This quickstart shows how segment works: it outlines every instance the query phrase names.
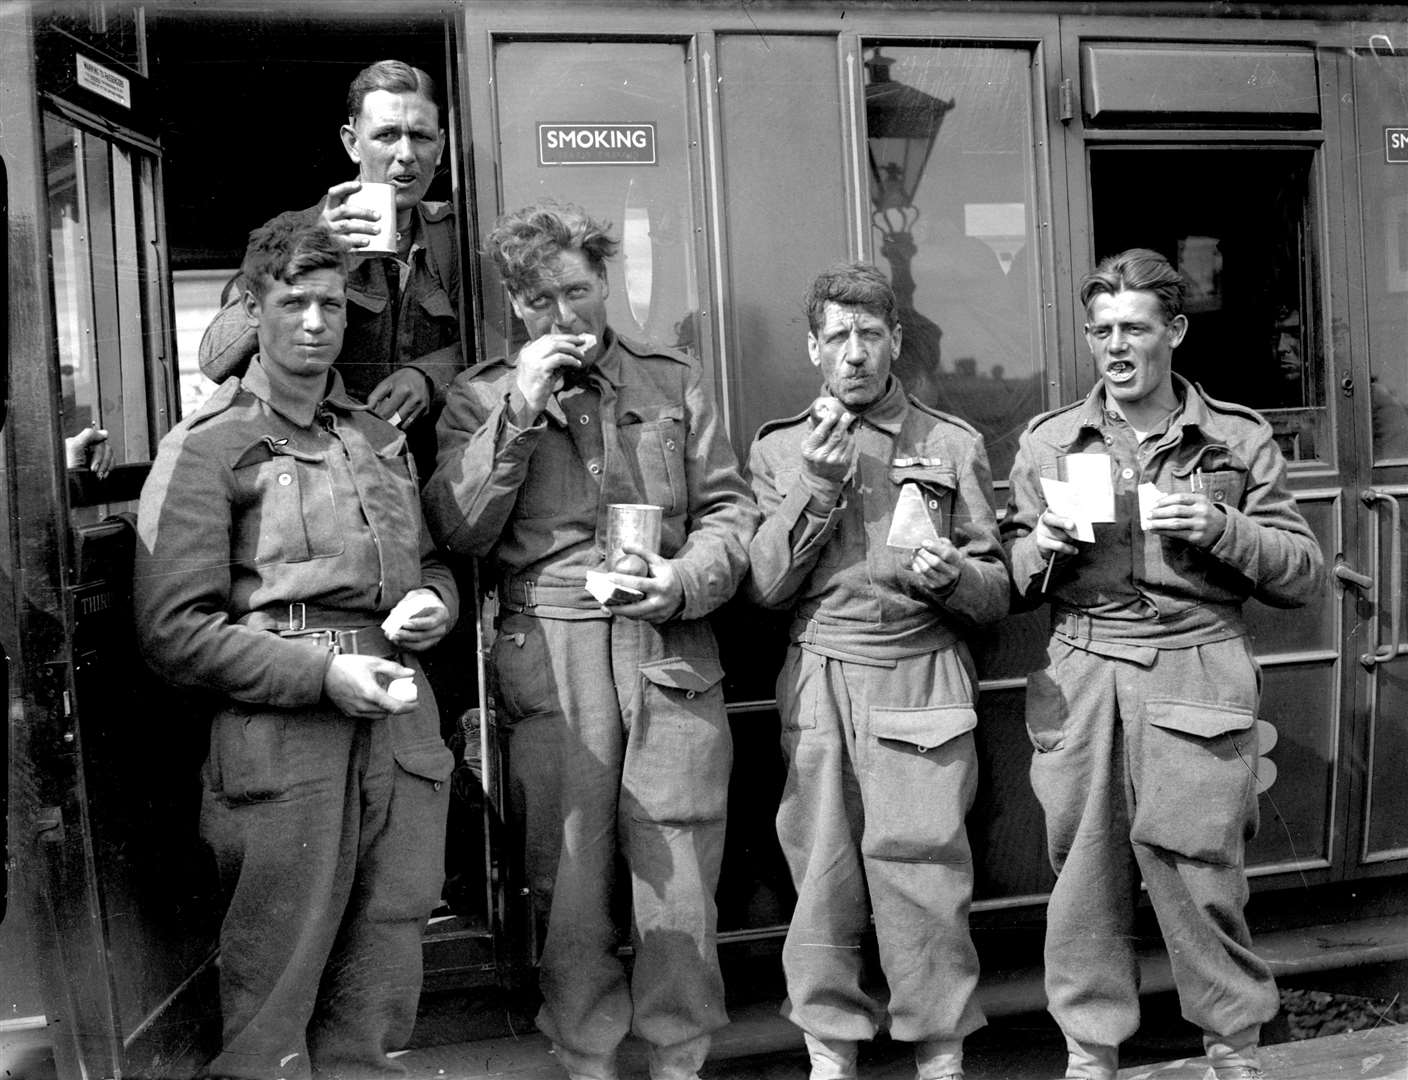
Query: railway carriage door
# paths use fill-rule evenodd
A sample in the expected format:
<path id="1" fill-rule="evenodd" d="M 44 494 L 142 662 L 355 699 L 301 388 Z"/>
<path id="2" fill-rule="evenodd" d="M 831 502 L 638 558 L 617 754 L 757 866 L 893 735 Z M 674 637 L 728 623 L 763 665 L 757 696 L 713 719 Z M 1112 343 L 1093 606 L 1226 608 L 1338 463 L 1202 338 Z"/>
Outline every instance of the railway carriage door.
<path id="1" fill-rule="evenodd" d="M 1263 827 L 1248 852 L 1249 873 L 1284 887 L 1356 874 L 1360 862 L 1408 857 L 1408 816 L 1401 801 L 1383 798 L 1390 778 L 1408 765 L 1401 629 L 1401 516 L 1408 451 L 1387 419 L 1406 386 L 1403 342 L 1408 276 L 1396 262 L 1408 248 L 1407 167 L 1384 163 L 1386 128 L 1404 114 L 1407 64 L 1389 48 L 1353 54 L 1306 44 L 1293 25 L 1144 21 L 1127 25 L 1071 18 L 1062 23 L 1073 278 L 1101 257 L 1135 246 L 1153 247 L 1168 256 L 1190 281 L 1189 333 L 1175 356 L 1175 369 L 1215 397 L 1250 405 L 1270 420 L 1290 467 L 1291 486 L 1333 569 L 1321 594 L 1291 617 L 1253 602 L 1246 609 L 1263 675 L 1262 716 L 1275 730 L 1257 766 Z M 1080 335 L 1083 313 L 1073 298 L 1068 316 L 1080 390 L 1093 384 L 1094 373 Z M 1361 252 L 1356 209 L 1364 199 Z"/>
<path id="2" fill-rule="evenodd" d="M 1349 866 L 1364 873 L 1401 871 L 1408 857 L 1408 800 L 1403 799 L 1403 777 L 1408 768 L 1408 617 L 1405 611 L 1404 581 L 1408 555 L 1404 524 L 1408 521 L 1408 258 L 1408 22 L 1377 31 L 1339 59 L 1342 122 L 1357 146 L 1345 175 L 1351 294 L 1359 300 L 1350 313 L 1350 362 L 1335 365 L 1339 388 L 1356 421 L 1354 486 L 1346 499 L 1360 535 L 1355 555 L 1346 556 L 1363 576 L 1347 578 L 1356 613 L 1357 633 L 1347 638 L 1345 663 L 1355 674 L 1355 750 L 1363 768 L 1351 777 L 1351 817 L 1356 826 L 1349 839 Z"/>

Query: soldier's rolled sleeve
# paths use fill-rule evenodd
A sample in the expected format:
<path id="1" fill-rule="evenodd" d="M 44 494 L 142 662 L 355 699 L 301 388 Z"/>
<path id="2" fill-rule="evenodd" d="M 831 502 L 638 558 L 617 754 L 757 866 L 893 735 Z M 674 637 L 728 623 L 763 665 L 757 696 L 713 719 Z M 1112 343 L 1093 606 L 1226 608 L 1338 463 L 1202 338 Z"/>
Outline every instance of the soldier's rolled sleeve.
<path id="1" fill-rule="evenodd" d="M 1253 597 L 1278 608 L 1302 605 L 1321 589 L 1324 570 L 1323 554 L 1311 529 L 1295 507 L 1295 501 L 1286 482 L 1286 463 L 1271 437 L 1269 426 L 1263 425 L 1246 449 L 1249 456 L 1246 486 L 1239 508 L 1218 504 L 1226 515 L 1226 526 L 1209 553 L 1249 580 Z"/>
<path id="2" fill-rule="evenodd" d="M 324 676 L 332 654 L 325 648 L 230 621 L 229 613 L 231 584 L 231 528 L 234 487 L 229 464 L 194 441 L 164 442 L 140 498 L 134 580 L 134 611 L 138 638 L 150 666 L 172 683 L 209 688 L 241 701 L 285 707 L 314 705 L 322 698 Z"/>
<path id="3" fill-rule="evenodd" d="M 1009 477 L 1009 490 L 1007 508 L 999 531 L 1011 565 L 1011 578 L 1016 594 L 1034 604 L 1042 601 L 1041 584 L 1045 574 L 1047 557 L 1039 550 L 1034 532 L 1046 505 L 1040 486 L 1040 475 L 1029 432 L 1024 432 L 1019 439 L 1019 446 Z"/>
<path id="4" fill-rule="evenodd" d="M 784 492 L 779 485 L 779 475 L 773 458 L 778 452 L 791 453 L 794 449 L 786 438 L 775 439 L 776 449 L 761 436 L 750 448 L 748 475 L 762 518 L 749 549 L 750 567 L 744 586 L 746 594 L 752 602 L 768 608 L 785 608 L 789 606 L 815 567 L 821 553 L 835 531 L 845 504 L 844 497 L 824 515 L 816 513 L 810 490 L 804 484 L 794 484 Z"/>
<path id="5" fill-rule="evenodd" d="M 451 553 L 480 557 L 486 555 L 499 539 L 507 523 L 527 474 L 534 449 L 547 424 L 540 415 L 531 427 L 517 427 L 512 418 L 525 407 L 516 387 L 492 399 L 495 384 L 474 381 L 468 372 L 453 380 L 437 428 L 438 448 L 437 465 L 421 496 L 433 538 Z"/>
<path id="6" fill-rule="evenodd" d="M 701 618 L 733 596 L 747 571 L 749 546 L 757 528 L 761 514 L 738 470 L 738 464 L 696 365 L 691 365 L 685 392 L 687 443 L 684 460 L 688 495 L 688 526 L 685 542 L 672 558 L 684 592 L 683 619 Z"/>

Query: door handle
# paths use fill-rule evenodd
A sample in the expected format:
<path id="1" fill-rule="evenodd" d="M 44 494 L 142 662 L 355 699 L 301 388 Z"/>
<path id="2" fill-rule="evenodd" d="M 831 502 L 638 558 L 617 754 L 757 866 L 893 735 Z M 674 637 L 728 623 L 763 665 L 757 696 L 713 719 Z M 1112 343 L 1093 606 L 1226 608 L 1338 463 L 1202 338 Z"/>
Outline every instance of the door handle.
<path id="1" fill-rule="evenodd" d="M 1373 578 L 1352 569 L 1343 561 L 1338 561 L 1335 566 L 1333 572 L 1336 579 L 1345 584 L 1352 585 L 1361 590 L 1367 591 L 1373 588 L 1375 583 Z"/>
<path id="2" fill-rule="evenodd" d="M 1390 545 L 1388 583 L 1389 640 L 1382 643 L 1376 634 L 1374 651 L 1362 655 L 1359 662 L 1370 671 L 1378 664 L 1390 661 L 1396 657 L 1400 638 L 1403 600 L 1401 511 L 1398 500 L 1395 496 L 1373 489 L 1367 489 L 1361 492 L 1361 501 L 1374 512 L 1376 521 L 1383 505 L 1388 507 Z M 1384 578 L 1381 574 L 1376 598 L 1378 614 L 1376 628 L 1381 628 L 1385 601 L 1383 585 Z M 1375 548 L 1381 565 L 1382 553 L 1378 551 L 1378 539 L 1375 535 Z"/>

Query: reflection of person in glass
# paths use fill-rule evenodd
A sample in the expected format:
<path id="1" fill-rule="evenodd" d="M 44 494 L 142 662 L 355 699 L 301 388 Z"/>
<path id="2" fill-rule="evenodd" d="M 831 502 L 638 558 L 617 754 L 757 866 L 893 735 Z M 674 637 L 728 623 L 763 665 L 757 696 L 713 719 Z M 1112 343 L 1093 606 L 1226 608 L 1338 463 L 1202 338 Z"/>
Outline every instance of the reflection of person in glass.
<path id="1" fill-rule="evenodd" d="M 726 1016 L 716 949 L 714 895 L 721 868 L 732 744 L 724 706 L 717 646 L 706 616 L 730 597 L 743 577 L 758 517 L 697 362 L 682 353 L 626 339 L 607 324 L 607 260 L 617 249 L 605 226 L 576 207 L 541 202 L 503 216 L 486 243 L 530 338 L 514 358 L 492 361 L 455 379 L 439 424 L 440 458 L 425 491 L 428 521 L 441 543 L 457 554 L 489 558 L 501 615 L 492 659 L 506 722 L 510 791 L 524 830 L 528 881 L 537 911 L 548 919 L 539 972 L 544 1002 L 538 1020 L 571 1078 L 615 1080 L 617 1046 L 630 1030 L 647 1043 L 652 1080 L 693 1080 Z M 627 559 L 603 564 L 610 503 L 661 506 L 660 551 L 626 546 Z M 630 878 L 634 964 L 629 980 L 617 953 L 611 900 L 620 856 Z M 585 588 L 594 570 L 624 598 L 601 603 Z"/>
<path id="2" fill-rule="evenodd" d="M 767 607 L 793 610 L 790 644 L 777 687 L 787 779 L 776 823 L 798 896 L 783 952 L 788 998 L 783 1012 L 804 1031 L 813 1080 L 856 1077 L 857 1044 L 885 1026 L 895 1040 L 913 1043 L 919 1080 L 962 1077 L 963 1038 L 984 1023 L 974 995 L 979 966 L 967 923 L 974 871 L 964 821 L 977 787 L 975 669 L 962 635 L 970 627 L 998 619 L 1008 611 L 1009 583 L 993 510 L 990 475 L 982 438 L 966 423 L 918 403 L 890 371 L 902 345 L 895 296 L 884 276 L 871 265 L 835 266 L 818 277 L 808 293 L 809 351 L 833 399 L 815 421 L 810 412 L 764 425 L 750 451 L 750 479 L 766 517 L 751 545 L 750 598 Z M 879 1001 L 862 987 L 862 944 L 873 919 L 889 1002 Z"/>
<path id="3" fill-rule="evenodd" d="M 218 693 L 222 702 L 212 721 L 201 826 L 232 893 L 220 934 L 221 1051 L 207 1072 L 221 1078 L 392 1076 L 401 1070 L 389 1056 L 411 1035 L 420 990 L 422 927 L 440 895 L 452 756 L 441 740 L 437 705 L 414 656 L 442 638 L 453 621 L 457 591 L 424 529 L 405 436 L 348 395 L 334 366 L 346 317 L 346 253 L 325 227 L 285 214 L 253 233 L 244 262 L 244 311 L 255 327 L 259 349 L 243 375 L 228 378 L 203 406 L 164 437 L 141 497 L 134 579 L 136 622 L 146 659 L 167 679 Z"/>
<path id="4" fill-rule="evenodd" d="M 1183 278 L 1156 252 L 1138 248 L 1104 260 L 1082 283 L 1086 338 L 1100 380 L 1085 400 L 1033 419 L 1020 440 L 1003 529 L 1018 594 L 1053 605 L 1047 666 L 1027 679 L 1027 724 L 1035 749 L 1030 778 L 1046 819 L 1050 857 L 1058 876 L 1049 904 L 1045 956 L 1048 1005 L 1066 1037 L 1069 1077 L 1115 1080 L 1119 1045 L 1138 1028 L 1138 967 L 1133 948 L 1134 911 L 1142 875 L 1166 944 L 1184 1016 L 1200 1027 L 1216 1080 L 1257 1079 L 1260 1028 L 1279 1008 L 1269 967 L 1253 953 L 1246 918 L 1245 844 L 1256 829 L 1259 679 L 1241 612 L 1248 596 L 1281 608 L 1303 605 L 1322 588 L 1323 557 L 1286 484 L 1286 467 L 1269 424 L 1249 408 L 1214 400 L 1172 372 L 1172 355 L 1187 333 Z M 1110 472 L 1115 522 L 1093 525 L 1094 543 L 1076 541 L 1077 521 L 1048 509 L 1041 481 L 1059 479 L 1063 456 L 1098 455 Z"/>

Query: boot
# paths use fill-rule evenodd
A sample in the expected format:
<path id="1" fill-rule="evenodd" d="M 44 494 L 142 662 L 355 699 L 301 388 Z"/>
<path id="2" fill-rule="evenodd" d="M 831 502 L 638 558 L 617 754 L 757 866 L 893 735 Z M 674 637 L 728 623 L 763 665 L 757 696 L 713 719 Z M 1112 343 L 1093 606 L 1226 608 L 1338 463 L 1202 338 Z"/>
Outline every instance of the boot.
<path id="1" fill-rule="evenodd" d="M 1089 1043 L 1082 1043 L 1068 1035 L 1065 1037 L 1068 1053 L 1068 1061 L 1065 1077 L 1069 1080 L 1117 1080 L 1118 1064 L 1118 1047 Z"/>
<path id="2" fill-rule="evenodd" d="M 1205 1051 L 1216 1080 L 1265 1080 L 1265 1075 L 1260 1066 L 1258 1046 L 1261 1025 L 1257 1024 L 1228 1035 L 1216 1035 L 1205 1031 L 1203 1039 Z"/>
<path id="3" fill-rule="evenodd" d="M 834 1039 L 825 1040 L 809 1033 L 804 1033 L 804 1040 L 809 1054 L 811 1066 L 809 1080 L 857 1080 L 856 1064 L 858 1053 L 858 1045 L 854 1040 Z"/>
<path id="4" fill-rule="evenodd" d="M 918 1080 L 962 1080 L 964 1074 L 962 1064 L 963 1058 L 962 1039 L 933 1039 L 914 1044 L 914 1055 Z"/>

